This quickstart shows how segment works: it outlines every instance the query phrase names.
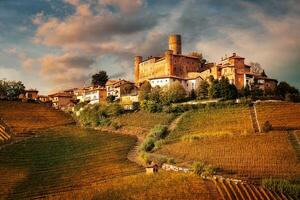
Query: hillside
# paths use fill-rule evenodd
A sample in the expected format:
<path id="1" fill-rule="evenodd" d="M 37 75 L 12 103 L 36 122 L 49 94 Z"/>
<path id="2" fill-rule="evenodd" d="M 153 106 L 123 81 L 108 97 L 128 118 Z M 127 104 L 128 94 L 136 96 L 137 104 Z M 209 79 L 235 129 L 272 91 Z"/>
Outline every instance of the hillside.
<path id="1" fill-rule="evenodd" d="M 10 128 L 13 133 L 17 135 L 21 133 L 29 132 L 34 130 L 52 127 L 60 125 L 69 124 L 73 122 L 73 119 L 61 111 L 55 110 L 54 109 L 41 104 L 27 103 L 18 102 L 10 101 L 0 101 L 0 117 Z"/>
<path id="2" fill-rule="evenodd" d="M 251 122 L 249 108 L 247 107 L 229 107 L 206 110 L 193 110 L 185 113 L 175 129 L 168 136 L 165 144 L 153 153 L 176 159 L 177 164 L 189 166 L 195 161 L 200 161 L 218 168 L 220 173 L 226 176 L 239 178 L 254 181 L 259 183 L 262 178 L 274 177 L 293 180 L 297 177 L 300 177 L 300 164 L 297 155 L 299 155 L 297 140 L 294 140 L 295 145 L 291 141 L 291 137 L 293 138 L 297 135 L 297 131 L 292 135 L 285 131 L 272 131 L 268 133 L 254 133 Z M 266 103 L 256 105 L 257 112 L 259 122 L 270 120 L 275 129 L 285 129 L 296 128 L 300 123 L 300 119 L 299 104 L 285 103 Z"/>

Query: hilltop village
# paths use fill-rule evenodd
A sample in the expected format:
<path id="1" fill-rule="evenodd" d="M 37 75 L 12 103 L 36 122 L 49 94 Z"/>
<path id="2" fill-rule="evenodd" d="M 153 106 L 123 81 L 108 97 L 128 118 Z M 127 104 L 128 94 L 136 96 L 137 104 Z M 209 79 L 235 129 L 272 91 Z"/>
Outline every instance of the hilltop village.
<path id="1" fill-rule="evenodd" d="M 245 58 L 235 53 L 230 56 L 223 57 L 219 63 L 208 63 L 202 58 L 202 54 L 196 52 L 186 55 L 182 53 L 182 48 L 181 35 L 170 35 L 168 48 L 163 55 L 157 56 L 151 56 L 145 59 L 140 56 L 134 57 L 134 82 L 122 79 L 116 80 L 108 80 L 104 86 L 97 86 L 93 85 L 85 87 L 68 89 L 46 96 L 38 95 L 38 90 L 34 89 L 27 90 L 20 97 L 22 100 L 31 99 L 46 103 L 58 109 L 64 109 L 72 106 L 80 102 L 88 102 L 92 104 L 106 101 L 108 97 L 113 97 L 113 101 L 119 101 L 124 104 L 130 104 L 138 101 L 138 92 L 141 85 L 145 82 L 149 82 L 153 88 L 157 86 L 162 87 L 169 86 L 175 82 L 180 82 L 187 95 L 197 89 L 201 81 L 205 80 L 209 82 L 213 79 L 217 80 L 224 77 L 239 90 L 247 87 L 250 90 L 259 90 L 264 92 L 275 91 L 277 84 L 277 80 L 268 77 L 264 71 L 259 72 L 254 72 L 251 66 L 245 63 Z M 131 88 L 130 93 L 124 92 L 124 88 Z"/>

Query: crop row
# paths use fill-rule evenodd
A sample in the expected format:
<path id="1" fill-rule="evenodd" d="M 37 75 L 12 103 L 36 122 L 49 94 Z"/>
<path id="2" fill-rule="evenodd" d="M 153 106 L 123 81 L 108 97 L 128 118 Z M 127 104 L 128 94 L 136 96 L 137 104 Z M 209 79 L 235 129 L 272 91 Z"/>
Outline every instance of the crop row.
<path id="1" fill-rule="evenodd" d="M 214 178 L 213 180 L 219 192 L 224 200 L 265 200 L 263 199 L 270 200 L 290 200 L 291 198 L 281 193 L 275 193 L 270 191 L 265 188 L 259 186 L 255 186 L 251 184 L 240 182 L 232 181 L 227 179 L 219 178 Z"/>

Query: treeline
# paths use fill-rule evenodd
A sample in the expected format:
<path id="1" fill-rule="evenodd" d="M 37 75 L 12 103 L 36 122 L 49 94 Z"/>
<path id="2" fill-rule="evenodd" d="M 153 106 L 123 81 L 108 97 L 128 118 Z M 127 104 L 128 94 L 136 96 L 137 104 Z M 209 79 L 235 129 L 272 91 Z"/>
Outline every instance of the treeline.
<path id="1" fill-rule="evenodd" d="M 18 99 L 19 95 L 25 92 L 25 88 L 24 84 L 20 81 L 12 81 L 0 80 L 0 99 L 3 99 L 14 100 Z"/>

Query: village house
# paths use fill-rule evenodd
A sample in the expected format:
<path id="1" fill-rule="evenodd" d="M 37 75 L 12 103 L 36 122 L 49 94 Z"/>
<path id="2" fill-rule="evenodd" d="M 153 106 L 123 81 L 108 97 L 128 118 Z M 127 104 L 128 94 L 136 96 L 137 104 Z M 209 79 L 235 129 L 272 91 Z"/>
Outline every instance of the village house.
<path id="1" fill-rule="evenodd" d="M 83 97 L 83 101 L 88 102 L 91 104 L 99 103 L 101 102 L 105 102 L 106 100 L 107 95 L 106 88 L 104 87 L 97 87 L 89 90 L 85 90 Z"/>
<path id="2" fill-rule="evenodd" d="M 20 93 L 19 99 L 23 100 L 21 101 L 33 100 L 37 100 L 38 98 L 38 90 L 34 89 L 27 89 L 29 90 L 25 90 L 25 92 L 21 94 Z"/>
<path id="3" fill-rule="evenodd" d="M 119 80 L 108 80 L 105 86 L 106 87 L 107 95 L 108 96 L 114 96 L 115 98 L 115 100 L 117 100 L 121 98 L 121 96 L 128 95 L 136 95 L 137 93 L 137 88 L 134 83 L 126 80 L 121 79 Z"/>
<path id="4" fill-rule="evenodd" d="M 57 93 L 49 95 L 49 97 L 52 102 L 53 107 L 57 109 L 64 109 L 74 105 L 73 100 L 73 95 L 69 93 L 62 92 L 58 92 L 60 93 Z"/>

